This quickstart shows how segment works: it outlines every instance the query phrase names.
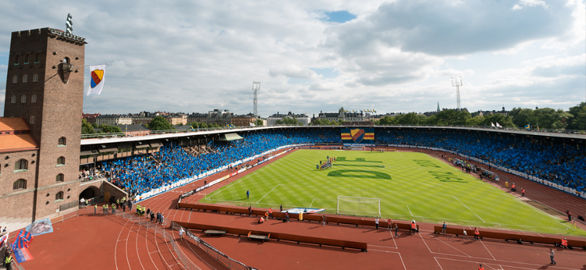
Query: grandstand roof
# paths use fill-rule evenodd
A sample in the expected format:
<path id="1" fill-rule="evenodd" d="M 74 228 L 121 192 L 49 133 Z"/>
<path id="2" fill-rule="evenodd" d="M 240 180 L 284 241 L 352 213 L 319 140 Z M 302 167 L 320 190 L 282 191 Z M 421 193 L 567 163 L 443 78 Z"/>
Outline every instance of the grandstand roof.
<path id="1" fill-rule="evenodd" d="M 222 141 L 229 141 L 242 140 L 243 138 L 236 133 L 226 133 L 222 135 L 219 140 Z"/>
<path id="2" fill-rule="evenodd" d="M 155 140 L 194 136 L 213 135 L 248 131 L 287 128 L 306 128 L 310 129 L 321 128 L 342 128 L 347 126 L 342 125 L 340 126 L 300 126 L 256 127 L 245 127 L 234 129 L 228 129 L 201 131 L 177 133 L 153 134 L 144 136 L 126 137 L 115 137 L 101 138 L 81 139 L 81 145 L 89 145 L 113 143 L 126 142 L 131 142 Z M 403 128 L 426 129 L 459 130 L 479 131 L 500 133 L 548 137 L 586 140 L 586 134 L 559 133 L 547 132 L 540 132 L 519 130 L 499 129 L 465 127 L 434 126 L 364 126 L 371 128 Z M 356 126 L 350 125 L 346 127 L 356 128 Z"/>

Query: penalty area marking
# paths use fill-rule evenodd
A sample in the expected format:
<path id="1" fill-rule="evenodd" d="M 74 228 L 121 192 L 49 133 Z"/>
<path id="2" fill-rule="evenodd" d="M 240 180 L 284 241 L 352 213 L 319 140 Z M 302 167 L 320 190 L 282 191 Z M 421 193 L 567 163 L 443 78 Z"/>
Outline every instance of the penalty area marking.
<path id="1" fill-rule="evenodd" d="M 471 209 L 465 204 L 455 196 L 451 196 L 455 199 L 462 205 L 472 213 L 484 223 L 485 223 L 487 222 L 483 219 Z"/>
<path id="2" fill-rule="evenodd" d="M 283 184 L 279 184 L 275 186 L 271 189 L 271 190 L 263 195 L 260 199 L 255 202 L 255 203 L 259 204 L 258 203 L 261 201 L 269 194 L 275 190 L 273 189 L 275 189 Z"/>

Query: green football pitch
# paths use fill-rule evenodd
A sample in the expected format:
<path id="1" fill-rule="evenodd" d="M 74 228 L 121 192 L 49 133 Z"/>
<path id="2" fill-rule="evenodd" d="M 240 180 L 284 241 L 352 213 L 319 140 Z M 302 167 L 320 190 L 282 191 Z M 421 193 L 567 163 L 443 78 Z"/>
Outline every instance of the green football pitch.
<path id="1" fill-rule="evenodd" d="M 201 202 L 214 203 L 224 203 L 245 206 L 278 208 L 281 204 L 285 208 L 324 208 L 329 213 L 341 213 L 368 216 L 378 215 L 380 200 L 380 213 L 383 218 L 388 218 L 440 223 L 444 220 L 448 223 L 473 226 L 501 228 L 548 233 L 586 236 L 586 231 L 581 230 L 532 206 L 509 194 L 464 172 L 426 154 L 411 152 L 374 152 L 319 150 L 298 150 L 207 195 Z M 331 168 L 322 170 L 315 168 L 320 161 L 325 162 L 327 156 L 336 158 Z M 250 190 L 250 198 L 246 198 L 246 190 Z M 363 199 L 359 198 L 376 198 L 377 200 Z"/>

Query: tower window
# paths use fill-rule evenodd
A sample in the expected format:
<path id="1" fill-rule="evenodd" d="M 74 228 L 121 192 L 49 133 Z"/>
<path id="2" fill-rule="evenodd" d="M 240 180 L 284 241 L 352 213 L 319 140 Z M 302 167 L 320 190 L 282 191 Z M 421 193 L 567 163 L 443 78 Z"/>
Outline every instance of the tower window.
<path id="1" fill-rule="evenodd" d="M 27 53 L 24 57 L 24 64 L 29 64 L 29 56 Z"/>
<path id="2" fill-rule="evenodd" d="M 32 94 L 31 97 L 31 104 L 35 104 L 37 102 L 37 98 L 36 94 Z"/>
<path id="3" fill-rule="evenodd" d="M 23 83 L 27 83 L 28 81 L 28 74 L 24 74 L 22 77 L 22 81 Z"/>
<path id="4" fill-rule="evenodd" d="M 32 82 L 38 82 L 38 74 L 36 73 L 32 75 Z"/>
<path id="5" fill-rule="evenodd" d="M 58 146 L 65 146 L 66 144 L 66 138 L 64 137 L 60 137 L 58 140 Z"/>
<path id="6" fill-rule="evenodd" d="M 29 122 L 29 124 L 33 125 L 34 123 L 35 125 L 35 116 L 31 115 L 29 119 L 30 119 Z"/>
<path id="7" fill-rule="evenodd" d="M 65 164 L 65 157 L 62 156 L 58 158 L 57 161 L 57 166 L 64 166 Z"/>
<path id="8" fill-rule="evenodd" d="M 28 161 L 25 159 L 19 159 L 15 164 L 15 171 L 27 171 L 28 169 Z"/>
<path id="9" fill-rule="evenodd" d="M 64 195 L 63 191 L 61 191 L 57 193 L 56 192 L 55 199 L 56 200 L 58 201 L 63 200 L 63 195 Z"/>
<path id="10" fill-rule="evenodd" d="M 14 66 L 18 66 L 19 64 L 19 59 L 20 61 L 19 56 L 20 55 L 15 55 L 14 57 L 13 64 Z"/>
<path id="11" fill-rule="evenodd" d="M 36 53 L 35 56 L 34 63 L 36 64 L 40 63 L 40 53 Z"/>
<path id="12" fill-rule="evenodd" d="M 26 95 L 22 95 L 21 98 L 21 104 L 27 103 L 26 102 Z"/>
<path id="13" fill-rule="evenodd" d="M 11 103 L 14 104 L 16 103 L 16 95 L 12 95 L 11 98 Z"/>
<path id="14" fill-rule="evenodd" d="M 18 75 L 13 75 L 12 79 L 12 83 L 15 84 L 19 83 L 18 82 Z"/>
<path id="15" fill-rule="evenodd" d="M 56 182 L 64 182 L 64 175 L 65 174 L 61 173 L 57 175 L 56 178 Z"/>
<path id="16" fill-rule="evenodd" d="M 27 187 L 27 181 L 24 179 L 19 179 L 13 183 L 13 190 L 17 190 L 26 189 Z"/>

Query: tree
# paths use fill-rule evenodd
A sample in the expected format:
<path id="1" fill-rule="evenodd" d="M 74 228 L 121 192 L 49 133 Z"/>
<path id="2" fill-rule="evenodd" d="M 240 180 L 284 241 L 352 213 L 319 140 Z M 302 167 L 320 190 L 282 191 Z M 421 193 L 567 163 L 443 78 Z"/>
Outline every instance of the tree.
<path id="1" fill-rule="evenodd" d="M 483 122 L 479 125 L 476 126 L 483 126 L 488 127 L 492 125 L 490 124 L 499 124 L 503 127 L 511 128 L 515 126 L 513 122 L 511 117 L 507 115 L 499 113 L 495 113 L 484 117 L 484 118 Z"/>
<path id="2" fill-rule="evenodd" d="M 296 119 L 291 117 L 283 117 L 285 118 L 276 121 L 276 124 L 279 125 L 292 125 L 296 126 L 298 125 L 302 125 L 302 123 Z"/>
<path id="3" fill-rule="evenodd" d="M 261 119 L 257 119 L 255 123 L 255 126 L 264 126 L 264 121 Z"/>
<path id="4" fill-rule="evenodd" d="M 82 134 L 91 134 L 95 132 L 93 127 L 86 119 L 82 119 L 82 124 L 81 128 L 82 130 Z"/>
<path id="5" fill-rule="evenodd" d="M 416 113 L 406 113 L 408 114 L 403 114 L 395 117 L 398 125 L 424 125 L 426 116 Z"/>
<path id="6" fill-rule="evenodd" d="M 148 124 L 148 128 L 151 130 L 169 130 L 174 128 L 168 120 L 161 116 L 157 116 Z"/>
<path id="7" fill-rule="evenodd" d="M 454 109 L 444 109 L 439 113 L 435 115 L 436 119 L 435 125 L 444 126 L 463 126 L 467 125 L 467 123 L 471 116 L 467 109 L 460 109 L 462 110 Z"/>
<path id="8" fill-rule="evenodd" d="M 398 124 L 395 117 L 388 116 L 384 116 L 379 120 L 377 124 L 382 125 L 396 125 Z"/>
<path id="9" fill-rule="evenodd" d="M 511 115 L 513 123 L 518 127 L 525 127 L 526 125 L 537 126 L 537 120 L 534 113 L 532 109 L 531 109 L 514 108 L 510 113 L 509 115 Z"/>
<path id="10" fill-rule="evenodd" d="M 314 125 L 341 125 L 341 121 L 336 121 L 334 120 L 330 121 L 326 119 L 315 119 L 309 124 Z"/>
<path id="11" fill-rule="evenodd" d="M 120 127 L 116 126 L 105 125 L 103 124 L 98 127 L 103 131 L 101 132 L 108 133 L 120 133 L 121 131 Z"/>
<path id="12" fill-rule="evenodd" d="M 573 116 L 572 117 L 569 122 L 568 129 L 579 130 L 586 130 L 586 102 L 582 102 L 582 103 L 569 109 L 569 113 Z"/>

